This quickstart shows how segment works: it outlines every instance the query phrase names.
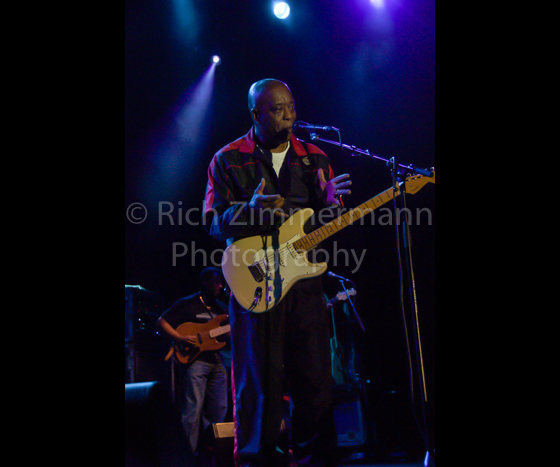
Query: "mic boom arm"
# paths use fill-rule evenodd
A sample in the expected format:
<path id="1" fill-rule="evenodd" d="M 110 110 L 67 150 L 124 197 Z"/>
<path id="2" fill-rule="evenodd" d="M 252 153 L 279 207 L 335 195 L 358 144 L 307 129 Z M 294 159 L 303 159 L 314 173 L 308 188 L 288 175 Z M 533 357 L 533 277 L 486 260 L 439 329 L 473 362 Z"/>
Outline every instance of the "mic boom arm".
<path id="1" fill-rule="evenodd" d="M 389 166 L 393 161 L 373 153 L 368 150 L 364 150 L 356 147 L 344 144 L 342 142 L 338 142 L 322 138 L 316 134 L 312 134 L 312 141 L 319 141 L 339 147 L 344 151 L 349 152 L 354 157 L 361 155 L 367 156 L 385 163 Z M 399 163 L 397 168 L 403 170 L 405 174 L 414 174 L 432 178 L 434 177 L 434 171 L 432 170 L 418 168 L 413 165 L 406 166 Z M 327 128 L 331 128 L 336 131 L 340 131 L 330 127 L 324 127 Z"/>

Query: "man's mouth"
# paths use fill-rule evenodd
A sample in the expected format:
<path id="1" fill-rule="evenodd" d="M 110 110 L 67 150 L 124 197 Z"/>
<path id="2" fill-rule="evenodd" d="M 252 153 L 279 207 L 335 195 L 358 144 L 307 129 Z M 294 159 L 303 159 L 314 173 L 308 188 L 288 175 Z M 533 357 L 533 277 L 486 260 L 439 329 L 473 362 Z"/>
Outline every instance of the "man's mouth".
<path id="1" fill-rule="evenodd" d="M 293 128 L 291 127 L 280 131 L 276 136 L 276 137 L 278 140 L 287 141 L 290 139 L 293 132 Z"/>

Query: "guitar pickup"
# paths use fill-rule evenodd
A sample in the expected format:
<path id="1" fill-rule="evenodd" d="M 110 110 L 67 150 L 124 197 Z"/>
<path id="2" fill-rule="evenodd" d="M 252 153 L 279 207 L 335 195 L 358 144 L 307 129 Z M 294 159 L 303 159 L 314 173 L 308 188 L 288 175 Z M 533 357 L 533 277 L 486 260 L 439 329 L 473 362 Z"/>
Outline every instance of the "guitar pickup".
<path id="1" fill-rule="evenodd" d="M 257 263 L 249 267 L 249 269 L 253 277 L 257 283 L 259 283 L 263 282 L 265 277 L 265 273 L 260 264 L 261 263 Z"/>

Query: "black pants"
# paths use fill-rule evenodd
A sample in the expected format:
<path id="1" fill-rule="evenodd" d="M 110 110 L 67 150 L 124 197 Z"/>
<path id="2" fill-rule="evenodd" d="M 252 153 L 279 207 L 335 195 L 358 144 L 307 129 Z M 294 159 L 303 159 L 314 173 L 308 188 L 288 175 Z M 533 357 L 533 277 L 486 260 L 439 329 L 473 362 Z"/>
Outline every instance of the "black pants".
<path id="1" fill-rule="evenodd" d="M 283 396 L 287 389 L 295 406 L 292 417 L 292 436 L 296 458 L 301 465 L 331 466 L 336 455 L 337 437 L 332 405 L 331 392 L 333 386 L 330 347 L 331 326 L 320 279 L 312 279 L 296 284 L 285 299 L 275 308 L 269 312 L 261 314 L 248 313 L 239 306 L 233 296 L 230 305 L 230 317 L 232 325 L 233 374 L 236 429 L 236 460 L 238 466 L 251 465 L 267 467 L 289 465 L 286 451 L 283 456 L 277 446 L 283 415 Z"/>

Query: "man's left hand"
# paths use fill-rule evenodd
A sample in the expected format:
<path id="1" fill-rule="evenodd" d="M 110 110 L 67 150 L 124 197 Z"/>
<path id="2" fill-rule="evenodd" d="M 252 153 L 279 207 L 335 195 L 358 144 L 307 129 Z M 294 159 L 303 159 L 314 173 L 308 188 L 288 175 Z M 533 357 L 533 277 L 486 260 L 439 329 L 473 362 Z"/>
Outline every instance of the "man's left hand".
<path id="1" fill-rule="evenodd" d="M 339 206 L 341 203 L 339 199 L 340 196 L 349 195 L 351 194 L 351 190 L 347 189 L 352 185 L 349 174 L 342 175 L 327 182 L 324 170 L 319 168 L 318 174 L 320 185 L 326 199 L 327 204 L 332 207 Z"/>

